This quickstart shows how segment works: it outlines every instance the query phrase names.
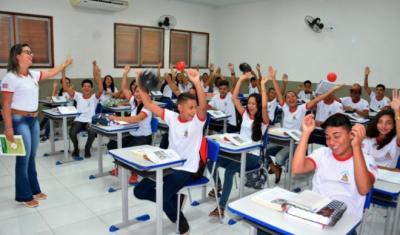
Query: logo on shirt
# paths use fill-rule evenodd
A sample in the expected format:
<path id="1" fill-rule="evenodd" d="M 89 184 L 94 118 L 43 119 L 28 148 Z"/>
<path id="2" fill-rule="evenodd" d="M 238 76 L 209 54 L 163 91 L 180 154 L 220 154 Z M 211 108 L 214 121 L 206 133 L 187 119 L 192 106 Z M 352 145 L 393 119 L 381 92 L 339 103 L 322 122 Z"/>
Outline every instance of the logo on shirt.
<path id="1" fill-rule="evenodd" d="M 8 84 L 7 83 L 3 83 L 2 86 L 3 89 L 8 89 Z"/>
<path id="2" fill-rule="evenodd" d="M 345 183 L 349 183 L 349 173 L 346 169 L 346 171 L 341 172 L 341 177 L 340 182 Z"/>
<path id="3" fill-rule="evenodd" d="M 184 137 L 188 137 L 188 130 L 185 130 L 184 135 Z"/>

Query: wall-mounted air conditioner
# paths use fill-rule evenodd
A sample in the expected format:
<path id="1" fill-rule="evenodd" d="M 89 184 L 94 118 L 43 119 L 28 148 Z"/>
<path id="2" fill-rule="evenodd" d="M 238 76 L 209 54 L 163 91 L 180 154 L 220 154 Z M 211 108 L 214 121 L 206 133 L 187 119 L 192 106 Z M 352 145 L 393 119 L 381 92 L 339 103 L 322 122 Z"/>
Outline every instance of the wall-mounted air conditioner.
<path id="1" fill-rule="evenodd" d="M 128 8 L 130 0 L 70 0 L 71 5 L 75 7 L 80 7 L 85 8 L 102 10 L 107 11 L 120 11 L 125 9 Z"/>

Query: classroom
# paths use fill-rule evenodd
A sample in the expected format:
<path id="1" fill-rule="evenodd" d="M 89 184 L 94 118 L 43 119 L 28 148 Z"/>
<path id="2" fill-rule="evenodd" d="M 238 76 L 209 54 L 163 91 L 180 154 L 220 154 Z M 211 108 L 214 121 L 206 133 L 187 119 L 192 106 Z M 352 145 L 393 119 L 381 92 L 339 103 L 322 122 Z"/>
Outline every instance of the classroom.
<path id="1" fill-rule="evenodd" d="M 396 61 L 400 61 L 398 38 L 400 34 L 400 2 L 395 0 L 155 0 L 0 0 L 0 235 L 123 234 L 228 234 L 233 235 L 254 234 L 362 234 L 399 234 L 400 204 L 400 86 Z"/>

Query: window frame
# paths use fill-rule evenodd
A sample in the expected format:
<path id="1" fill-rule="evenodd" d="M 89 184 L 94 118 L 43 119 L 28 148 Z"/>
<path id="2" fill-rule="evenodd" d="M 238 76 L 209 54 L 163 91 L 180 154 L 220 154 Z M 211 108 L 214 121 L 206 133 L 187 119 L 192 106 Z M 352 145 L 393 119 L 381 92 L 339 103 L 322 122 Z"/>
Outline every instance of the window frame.
<path id="1" fill-rule="evenodd" d="M 44 63 L 34 63 L 29 67 L 32 68 L 53 68 L 54 66 L 54 37 L 53 20 L 53 16 L 34 14 L 30 14 L 17 12 L 1 11 L 0 10 L 0 14 L 4 15 L 8 15 L 11 16 L 11 25 L 12 29 L 11 36 L 11 40 L 12 40 L 10 49 L 9 47 L 8 49 L 8 53 L 12 46 L 18 43 L 26 43 L 24 42 L 17 42 L 18 38 L 17 36 L 19 32 L 17 32 L 18 26 L 16 25 L 17 23 L 17 17 L 25 18 L 42 19 L 45 21 L 48 21 L 48 38 L 47 36 L 48 42 L 47 47 L 49 51 L 48 54 L 48 64 Z M 0 63 L 0 68 L 7 68 L 7 62 L 5 63 Z M 35 53 L 35 51 L 32 52 Z"/>

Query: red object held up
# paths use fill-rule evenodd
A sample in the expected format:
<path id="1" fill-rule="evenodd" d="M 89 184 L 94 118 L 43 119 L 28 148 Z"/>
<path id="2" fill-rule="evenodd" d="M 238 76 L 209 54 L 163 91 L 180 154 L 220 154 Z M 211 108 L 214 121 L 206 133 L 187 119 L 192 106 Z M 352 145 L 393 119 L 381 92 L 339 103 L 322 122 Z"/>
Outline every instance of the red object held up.
<path id="1" fill-rule="evenodd" d="M 331 82 L 335 82 L 337 78 L 337 77 L 336 73 L 332 72 L 330 72 L 329 74 L 328 72 L 327 79 L 327 80 Z"/>
<path id="2" fill-rule="evenodd" d="M 185 69 L 185 62 L 183 61 L 177 61 L 176 64 L 176 69 L 181 72 Z"/>

